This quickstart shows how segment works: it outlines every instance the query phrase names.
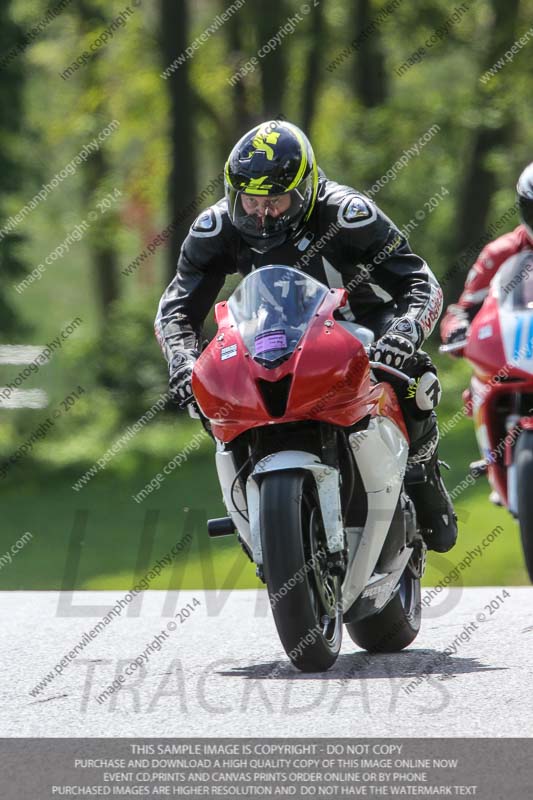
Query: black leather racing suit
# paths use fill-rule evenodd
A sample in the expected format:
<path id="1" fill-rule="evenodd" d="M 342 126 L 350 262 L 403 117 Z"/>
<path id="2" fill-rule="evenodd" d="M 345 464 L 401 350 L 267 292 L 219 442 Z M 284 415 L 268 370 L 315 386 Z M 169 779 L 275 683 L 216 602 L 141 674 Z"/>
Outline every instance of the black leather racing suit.
<path id="1" fill-rule="evenodd" d="M 299 268 L 330 287 L 345 287 L 348 291 L 349 302 L 340 312 L 345 319 L 354 320 L 372 330 L 377 338 L 384 333 L 395 317 L 410 316 L 420 323 L 426 337 L 431 333 L 442 311 L 442 292 L 433 274 L 424 260 L 412 252 L 406 239 L 390 219 L 368 198 L 349 187 L 321 178 L 315 208 L 298 238 L 263 253 L 256 252 L 245 242 L 229 219 L 225 200 L 221 200 L 198 217 L 184 242 L 179 256 L 176 275 L 162 296 L 155 323 L 156 334 L 170 367 L 174 355 L 184 350 L 200 350 L 202 325 L 228 275 L 237 272 L 244 276 L 252 270 L 268 264 L 282 264 Z M 411 459 L 417 461 L 416 452 L 424 460 L 435 452 L 437 441 L 436 417 L 432 412 L 420 412 L 406 393 L 406 386 L 382 375 L 396 387 L 411 439 Z M 428 356 L 420 351 L 404 366 L 404 371 L 415 377 L 428 370 L 435 371 Z"/>

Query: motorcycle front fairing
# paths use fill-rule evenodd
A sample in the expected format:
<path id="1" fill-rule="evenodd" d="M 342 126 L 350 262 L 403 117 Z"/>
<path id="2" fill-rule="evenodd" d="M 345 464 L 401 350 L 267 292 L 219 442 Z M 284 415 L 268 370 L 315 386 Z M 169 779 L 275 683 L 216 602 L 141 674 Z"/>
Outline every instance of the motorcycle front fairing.
<path id="1" fill-rule="evenodd" d="M 512 257 L 504 263 L 492 282 L 489 295 L 473 321 L 464 353 L 474 370 L 470 391 L 473 416 L 479 448 L 488 466 L 488 475 L 492 488 L 496 490 L 504 502 L 508 504 L 507 458 L 495 458 L 507 433 L 500 407 L 513 396 L 533 394 L 533 273 L 529 275 L 528 264 L 533 267 L 533 254 L 525 252 Z M 525 417 L 519 414 L 522 427 L 529 428 L 533 421 L 526 413 Z M 525 409 L 530 415 L 533 409 Z"/>
<path id="2" fill-rule="evenodd" d="M 407 437 L 402 414 L 393 391 L 387 383 L 372 383 L 368 359 L 364 346 L 334 318 L 334 312 L 346 302 L 346 290 L 328 288 L 303 273 L 283 266 L 269 266 L 253 272 L 243 280 L 232 297 L 216 306 L 217 334 L 198 359 L 193 372 L 193 391 L 202 412 L 210 421 L 215 437 L 227 444 L 246 431 L 268 425 L 309 420 L 345 427 L 353 425 L 365 417 L 387 413 Z"/>

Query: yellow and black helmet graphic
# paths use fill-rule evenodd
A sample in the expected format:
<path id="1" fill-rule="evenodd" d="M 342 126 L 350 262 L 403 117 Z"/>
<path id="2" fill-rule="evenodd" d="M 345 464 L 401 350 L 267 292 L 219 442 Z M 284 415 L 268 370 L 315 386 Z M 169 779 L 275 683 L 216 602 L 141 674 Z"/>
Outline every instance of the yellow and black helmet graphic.
<path id="1" fill-rule="evenodd" d="M 256 126 L 242 137 L 233 148 L 227 161 L 225 171 L 225 180 L 229 188 L 255 195 L 267 195 L 284 193 L 295 188 L 311 173 L 317 173 L 316 161 L 310 142 L 300 129 L 288 122 L 273 120 Z"/>

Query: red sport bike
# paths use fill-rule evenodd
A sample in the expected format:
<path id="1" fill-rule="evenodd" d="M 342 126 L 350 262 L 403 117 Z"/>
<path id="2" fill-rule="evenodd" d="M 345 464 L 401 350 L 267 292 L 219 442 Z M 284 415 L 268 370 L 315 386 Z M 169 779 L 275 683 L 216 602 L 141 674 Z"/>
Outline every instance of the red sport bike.
<path id="1" fill-rule="evenodd" d="M 276 265 L 263 267 L 245 277 L 228 301 L 216 304 L 217 333 L 195 364 L 192 383 L 197 404 L 216 438 L 216 465 L 228 516 L 208 523 L 211 536 L 234 534 L 266 584 L 276 627 L 284 648 L 294 665 L 302 671 L 322 671 L 331 667 L 340 651 L 343 623 L 354 641 L 368 651 L 397 651 L 412 643 L 420 627 L 420 579 L 425 565 L 425 545 L 418 530 L 415 511 L 405 488 L 409 441 L 399 404 L 390 384 L 373 380 L 367 349 L 374 335 L 367 329 L 336 317 L 348 299 L 345 289 L 331 289 L 296 269 Z M 389 367 L 396 377 L 410 378 Z"/>
<path id="2" fill-rule="evenodd" d="M 469 389 L 464 394 L 465 412 L 473 418 L 482 460 L 471 464 L 471 474 L 476 478 L 486 474 L 492 489 L 491 500 L 506 507 L 519 522 L 526 567 L 533 583 L 533 252 L 525 251 L 508 259 L 502 266 L 492 281 L 489 295 L 473 321 L 466 340 L 442 346 L 440 351 L 464 356 L 472 364 L 474 372 Z"/>

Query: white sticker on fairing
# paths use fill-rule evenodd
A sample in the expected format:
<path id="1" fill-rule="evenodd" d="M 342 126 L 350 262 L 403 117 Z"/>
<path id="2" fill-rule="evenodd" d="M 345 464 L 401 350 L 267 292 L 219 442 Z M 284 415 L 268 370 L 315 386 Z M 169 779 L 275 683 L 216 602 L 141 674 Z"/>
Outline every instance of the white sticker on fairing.
<path id="1" fill-rule="evenodd" d="M 493 333 L 493 326 L 490 324 L 486 324 L 479 329 L 478 336 L 478 340 L 483 340 L 492 337 Z"/>
<path id="2" fill-rule="evenodd" d="M 232 345 L 225 347 L 221 349 L 221 360 L 226 360 L 233 357 L 237 356 L 237 344 L 232 344 Z"/>

